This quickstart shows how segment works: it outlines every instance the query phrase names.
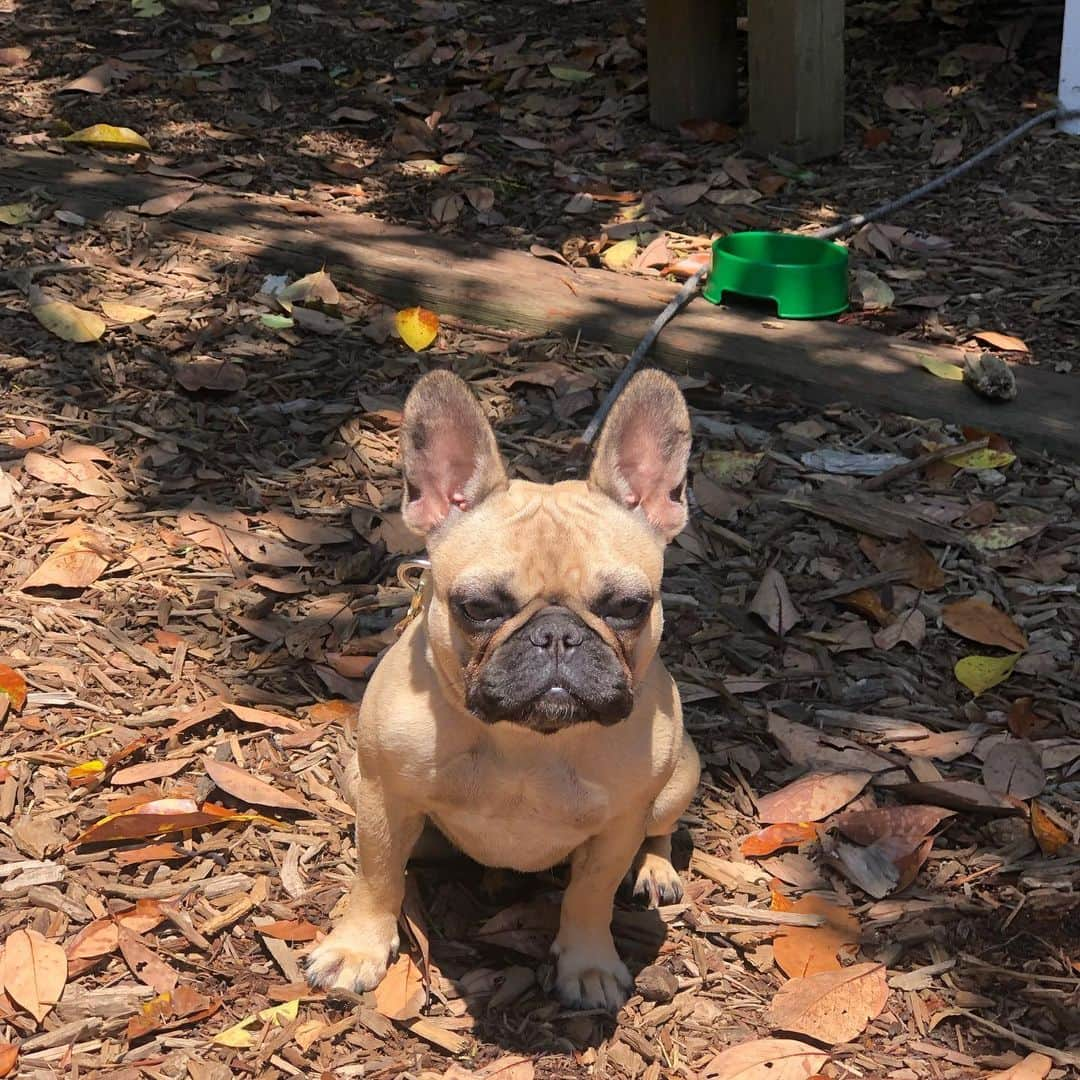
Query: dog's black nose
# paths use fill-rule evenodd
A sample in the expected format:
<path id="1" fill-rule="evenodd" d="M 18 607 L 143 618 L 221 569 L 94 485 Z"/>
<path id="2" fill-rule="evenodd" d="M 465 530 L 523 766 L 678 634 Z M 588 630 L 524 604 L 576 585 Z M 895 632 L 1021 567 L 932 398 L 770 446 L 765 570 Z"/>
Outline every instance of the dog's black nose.
<path id="1" fill-rule="evenodd" d="M 529 639 L 536 647 L 553 653 L 558 657 L 581 645 L 584 640 L 584 626 L 572 613 L 560 608 L 547 608 L 535 616 L 529 623 L 528 632 Z"/>

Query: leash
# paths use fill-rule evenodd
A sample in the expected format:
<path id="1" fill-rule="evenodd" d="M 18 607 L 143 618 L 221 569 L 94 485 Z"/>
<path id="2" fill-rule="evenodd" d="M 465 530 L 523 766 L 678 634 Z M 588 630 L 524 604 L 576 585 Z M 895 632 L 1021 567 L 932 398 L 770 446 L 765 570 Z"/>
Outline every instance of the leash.
<path id="1" fill-rule="evenodd" d="M 1030 118 L 971 157 L 924 184 L 863 214 L 855 215 L 837 224 L 808 234 L 815 238 L 829 240 L 880 219 L 945 186 L 997 154 L 1041 124 L 1053 119 L 1069 120 L 1080 117 L 1080 110 L 1066 110 L 1058 106 Z M 586 455 L 615 402 L 637 370 L 664 328 L 686 303 L 696 295 L 708 273 L 708 264 L 692 275 L 656 318 L 634 351 L 575 446 L 579 460 Z"/>

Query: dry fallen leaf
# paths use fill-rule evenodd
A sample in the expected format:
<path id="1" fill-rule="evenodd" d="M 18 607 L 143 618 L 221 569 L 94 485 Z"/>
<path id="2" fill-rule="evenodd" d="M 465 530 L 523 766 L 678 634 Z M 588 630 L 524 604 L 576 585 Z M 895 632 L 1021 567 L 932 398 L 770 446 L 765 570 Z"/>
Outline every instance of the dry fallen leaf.
<path id="1" fill-rule="evenodd" d="M 111 495 L 112 490 L 104 478 L 102 471 L 93 461 L 64 462 L 33 451 L 26 454 L 23 463 L 26 470 L 30 475 L 44 482 L 58 486 L 71 488 L 83 494 L 104 497 Z"/>
<path id="2" fill-rule="evenodd" d="M 994 331 L 977 331 L 972 335 L 975 339 L 987 345 L 1004 351 L 1029 352 L 1028 346 L 1021 339 Z"/>
<path id="3" fill-rule="evenodd" d="M 25 679 L 19 672 L 4 664 L 0 664 L 0 695 L 6 696 L 10 704 L 11 709 L 16 713 L 22 710 L 26 703 L 27 691 L 27 685 Z"/>
<path id="4" fill-rule="evenodd" d="M 757 798 L 758 817 L 766 824 L 776 824 L 793 821 L 813 822 L 820 821 L 852 800 L 860 793 L 872 777 L 872 773 L 864 771 L 847 771 L 843 772 L 815 772 L 803 776 L 775 792 Z"/>
<path id="5" fill-rule="evenodd" d="M 51 300 L 44 294 L 35 292 L 30 299 L 30 311 L 42 326 L 57 337 L 70 342 L 85 343 L 100 340 L 106 329 L 106 323 L 100 316 L 93 312 L 81 309 L 64 300 Z"/>
<path id="6" fill-rule="evenodd" d="M 112 321 L 125 325 L 142 322 L 154 316 L 156 312 L 143 306 L 114 301 L 102 301 L 100 306 L 104 315 Z"/>
<path id="7" fill-rule="evenodd" d="M 137 213 L 146 216 L 162 216 L 178 208 L 188 202 L 198 189 L 198 185 L 184 188 L 176 188 L 164 194 L 145 201 L 135 208 Z"/>
<path id="8" fill-rule="evenodd" d="M 987 788 L 993 792 L 1012 796 L 1017 799 L 1026 800 L 1041 794 L 1046 785 L 1046 776 L 1038 749 L 1026 740 L 1009 739 L 996 744 L 987 754 L 982 767 L 983 780 Z"/>
<path id="9" fill-rule="evenodd" d="M 109 560 L 103 552 L 102 545 L 95 535 L 88 531 L 68 538 L 42 563 L 20 587 L 21 590 L 55 587 L 67 589 L 83 589 L 94 583 L 109 567 Z"/>
<path id="10" fill-rule="evenodd" d="M 891 623 L 875 633 L 873 639 L 874 646 L 883 651 L 888 651 L 901 642 L 905 643 L 918 650 L 922 644 L 926 633 L 926 621 L 924 615 L 916 606 L 904 612 L 899 613 Z"/>
<path id="11" fill-rule="evenodd" d="M 855 1039 L 884 1008 L 889 993 L 883 964 L 868 962 L 835 971 L 828 971 L 790 981 L 780 988 L 765 1014 L 765 1020 L 775 1028 L 804 1034 L 827 1043 L 846 1043 Z"/>
<path id="12" fill-rule="evenodd" d="M 440 324 L 438 315 L 421 307 L 412 307 L 397 312 L 395 322 L 396 329 L 402 340 L 415 352 L 419 352 L 430 346 L 437 336 Z"/>
<path id="13" fill-rule="evenodd" d="M 59 1000 L 67 981 L 67 957 L 62 947 L 33 930 L 18 930 L 7 936 L 0 959 L 0 983 L 9 997 L 33 1016 L 39 1024 Z"/>
<path id="14" fill-rule="evenodd" d="M 1040 803 L 1034 800 L 1031 804 L 1031 824 L 1032 832 L 1043 854 L 1049 857 L 1055 857 L 1069 844 L 1070 836 L 1068 832 L 1054 821 Z"/>
<path id="15" fill-rule="evenodd" d="M 1014 653 L 1024 652 L 1029 645 L 1026 636 L 1010 616 L 982 600 L 970 598 L 943 606 L 942 621 L 952 631 L 964 637 L 987 645 L 998 646 Z"/>
<path id="16" fill-rule="evenodd" d="M 245 1048 L 255 1045 L 256 1034 L 248 1030 L 257 1023 L 270 1027 L 279 1027 L 296 1019 L 298 1014 L 300 998 L 277 1005 L 271 1006 L 247 1017 L 214 1036 L 212 1040 L 214 1044 L 237 1048 Z"/>
<path id="17" fill-rule="evenodd" d="M 109 815 L 94 824 L 76 840 L 77 845 L 137 839 L 190 829 L 209 827 L 236 822 L 241 823 L 264 819 L 257 813 L 242 813 L 206 802 L 199 804 L 189 798 L 164 798 L 141 803 L 120 813 Z"/>
<path id="18" fill-rule="evenodd" d="M 741 855 L 749 857 L 760 857 L 769 855 L 785 847 L 796 847 L 818 838 L 818 827 L 810 822 L 786 822 L 772 825 L 750 834 L 743 839 L 739 848 Z"/>
<path id="19" fill-rule="evenodd" d="M 805 1080 L 818 1075 L 829 1059 L 829 1054 L 819 1048 L 791 1039 L 768 1038 L 755 1040 L 730 1047 L 717 1054 L 705 1067 L 700 1075 L 708 1080 Z"/>
<path id="20" fill-rule="evenodd" d="M 1043 1080 L 1053 1067 L 1053 1060 L 1047 1055 L 1040 1053 L 1031 1053 L 1021 1061 L 1003 1071 L 987 1074 L 984 1080 Z"/>
<path id="21" fill-rule="evenodd" d="M 158 957 L 155 953 L 136 933 L 125 927 L 120 927 L 118 934 L 118 947 L 133 976 L 140 981 L 151 987 L 159 994 L 171 992 L 179 982 L 179 973 Z"/>
<path id="22" fill-rule="evenodd" d="M 207 998 L 190 986 L 180 985 L 174 991 L 157 996 L 141 1006 L 139 1014 L 130 1018 L 127 1028 L 128 1041 L 134 1041 L 152 1033 L 160 1033 L 207 1019 L 215 1014 L 221 1006 L 221 1000 Z M 194 1079 L 195 1075 L 189 1064 L 189 1071 Z"/>
<path id="23" fill-rule="evenodd" d="M 1022 654 L 1016 653 L 1005 657 L 998 657 L 975 655 L 962 658 L 954 665 L 954 672 L 958 681 L 977 696 L 1007 680 L 1013 671 Z"/>
<path id="24" fill-rule="evenodd" d="M 17 1046 L 9 1043 L 0 1043 L 0 1078 L 6 1077 L 12 1073 L 18 1062 L 19 1051 Z"/>
<path id="25" fill-rule="evenodd" d="M 929 357 L 920 357 L 921 364 L 924 369 L 939 378 L 952 381 L 964 382 L 964 367 Z"/>
<path id="26" fill-rule="evenodd" d="M 990 791 L 982 784 L 966 780 L 916 781 L 898 785 L 890 789 L 900 797 L 964 812 L 983 814 L 990 816 L 1005 816 L 1016 815 L 1022 812 L 1016 802 Z"/>
<path id="27" fill-rule="evenodd" d="M 143 762 L 118 771 L 111 776 L 110 783 L 114 786 L 120 786 L 138 784 L 171 776 L 181 771 L 195 759 L 191 757 L 181 757 L 152 762 Z"/>
<path id="28" fill-rule="evenodd" d="M 916 841 L 922 839 L 942 821 L 954 815 L 954 811 L 933 806 L 907 805 L 846 812 L 834 819 L 834 823 L 840 832 L 849 839 L 861 844 L 868 845 L 887 837 Z"/>
<path id="29" fill-rule="evenodd" d="M 151 150 L 150 144 L 140 135 L 132 129 L 105 124 L 96 124 L 61 138 L 64 142 L 91 146 L 98 149 L 113 150 Z"/>
<path id="30" fill-rule="evenodd" d="M 382 981 L 374 990 L 375 1007 L 382 1015 L 394 1020 L 409 1020 L 419 1015 L 426 999 L 422 972 L 408 953 L 403 953 L 388 970 Z"/>
<path id="31" fill-rule="evenodd" d="M 207 773 L 217 786 L 227 793 L 247 803 L 295 811 L 310 812 L 309 808 L 305 802 L 290 792 L 281 790 L 249 773 L 235 765 L 207 757 L 203 762 Z"/>
<path id="32" fill-rule="evenodd" d="M 760 585 L 748 609 L 758 615 L 777 635 L 784 636 L 803 618 L 791 599 L 784 577 L 774 568 L 770 568 L 765 571 Z"/>
<path id="33" fill-rule="evenodd" d="M 825 924 L 817 927 L 782 927 L 773 940 L 775 962 L 789 978 L 802 977 L 820 972 L 840 969 L 839 955 L 852 956 L 857 949 L 860 933 L 859 923 L 849 909 L 840 907 L 817 895 L 809 894 L 796 901 L 789 900 L 779 892 L 773 891 L 771 906 L 776 910 L 818 915 L 825 919 Z"/>

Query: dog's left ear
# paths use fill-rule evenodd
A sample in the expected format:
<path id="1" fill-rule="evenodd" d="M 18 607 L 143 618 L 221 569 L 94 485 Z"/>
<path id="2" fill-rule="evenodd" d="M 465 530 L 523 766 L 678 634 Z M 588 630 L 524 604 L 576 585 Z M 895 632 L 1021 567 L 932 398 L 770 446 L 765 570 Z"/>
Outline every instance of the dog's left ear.
<path id="1" fill-rule="evenodd" d="M 401 451 L 404 475 L 403 520 L 412 531 L 425 535 L 436 529 L 454 514 L 473 509 L 488 495 L 507 484 L 507 477 L 493 431 L 474 395 L 463 380 L 447 371 L 435 371 L 424 376 L 415 384 L 406 401 L 401 431 Z"/>
<path id="2" fill-rule="evenodd" d="M 631 510 L 639 510 L 668 542 L 685 527 L 688 517 L 685 491 L 687 466 L 691 445 L 691 422 L 683 394 L 670 377 L 656 370 L 647 370 L 634 376 L 616 402 L 600 434 L 588 480 L 589 486 L 609 496 Z"/>

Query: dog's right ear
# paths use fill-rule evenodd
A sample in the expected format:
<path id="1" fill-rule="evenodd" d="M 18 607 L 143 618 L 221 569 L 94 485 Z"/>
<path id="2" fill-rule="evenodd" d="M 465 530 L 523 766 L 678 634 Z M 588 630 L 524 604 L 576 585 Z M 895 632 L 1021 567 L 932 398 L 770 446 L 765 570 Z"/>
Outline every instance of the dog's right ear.
<path id="1" fill-rule="evenodd" d="M 453 514 L 470 510 L 495 490 L 506 487 L 507 477 L 493 431 L 476 399 L 464 381 L 450 372 L 436 371 L 423 376 L 416 384 L 407 398 L 401 432 L 401 452 L 404 472 L 403 517 L 405 524 L 415 532 L 425 535 L 438 528 Z"/>

